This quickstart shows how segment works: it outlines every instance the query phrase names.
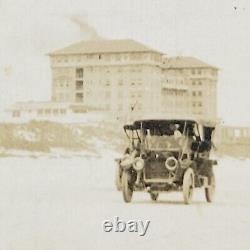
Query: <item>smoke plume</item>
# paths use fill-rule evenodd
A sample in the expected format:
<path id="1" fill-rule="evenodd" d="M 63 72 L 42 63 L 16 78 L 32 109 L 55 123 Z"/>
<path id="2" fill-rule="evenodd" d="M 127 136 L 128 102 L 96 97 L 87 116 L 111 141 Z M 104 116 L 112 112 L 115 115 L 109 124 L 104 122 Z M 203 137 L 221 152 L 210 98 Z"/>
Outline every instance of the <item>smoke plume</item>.
<path id="1" fill-rule="evenodd" d="M 83 38 L 86 40 L 98 40 L 103 39 L 98 33 L 96 29 L 88 22 L 86 17 L 81 15 L 72 15 L 68 17 L 72 22 L 79 26 L 82 38 Z"/>

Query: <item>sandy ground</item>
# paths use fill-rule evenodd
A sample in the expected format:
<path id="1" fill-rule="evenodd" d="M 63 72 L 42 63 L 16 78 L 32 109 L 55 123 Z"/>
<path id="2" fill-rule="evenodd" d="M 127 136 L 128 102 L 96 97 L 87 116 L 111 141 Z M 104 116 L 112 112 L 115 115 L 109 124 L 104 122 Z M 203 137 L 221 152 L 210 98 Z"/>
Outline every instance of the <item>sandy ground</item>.
<path id="1" fill-rule="evenodd" d="M 221 159 L 216 169 L 217 185 L 216 201 L 212 204 L 205 203 L 204 190 L 196 190 L 193 205 L 182 205 L 182 193 L 161 194 L 157 203 L 151 202 L 148 193 L 136 193 L 131 204 L 124 204 L 121 193 L 116 191 L 114 187 L 114 166 L 113 159 L 117 155 L 107 149 L 103 156 L 67 157 L 41 157 L 37 159 L 28 157 L 0 158 L 0 249 L 7 250 L 17 249 L 22 250 L 106 249 L 192 249 L 233 249 L 250 250 L 250 161 L 230 159 Z M 122 221 L 134 220 L 151 220 L 146 236 L 142 237 L 135 233 L 107 233 L 103 232 L 102 224 L 105 219 L 113 221 L 115 216 L 119 216 Z"/>

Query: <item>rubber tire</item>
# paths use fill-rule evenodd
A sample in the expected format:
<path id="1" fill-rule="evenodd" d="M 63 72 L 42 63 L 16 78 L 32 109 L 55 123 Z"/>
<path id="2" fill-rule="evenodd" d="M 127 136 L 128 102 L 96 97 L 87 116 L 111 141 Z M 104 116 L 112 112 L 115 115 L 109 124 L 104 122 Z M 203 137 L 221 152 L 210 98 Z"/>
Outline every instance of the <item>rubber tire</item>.
<path id="1" fill-rule="evenodd" d="M 123 170 L 120 170 L 120 166 L 117 166 L 115 170 L 115 184 L 117 191 L 121 191 L 122 189 L 121 177 L 121 173 L 119 173 Z"/>
<path id="2" fill-rule="evenodd" d="M 124 202 L 128 203 L 131 202 L 133 194 L 133 187 L 129 184 L 130 174 L 129 172 L 125 171 L 123 171 L 122 176 L 122 190 Z"/>
<path id="3" fill-rule="evenodd" d="M 150 197 L 152 201 L 157 201 L 158 197 L 159 197 L 159 193 L 150 193 Z"/>
<path id="4" fill-rule="evenodd" d="M 209 187 L 206 187 L 205 189 L 205 193 L 206 201 L 210 203 L 213 202 L 215 190 L 216 185 L 215 182 L 215 177 L 213 173 L 212 174 L 210 177 L 209 183 Z"/>
<path id="5" fill-rule="evenodd" d="M 184 174 L 183 181 L 183 193 L 184 203 L 186 204 L 190 204 L 192 200 L 193 193 L 194 187 L 194 172 L 192 168 L 188 168 L 185 172 Z"/>

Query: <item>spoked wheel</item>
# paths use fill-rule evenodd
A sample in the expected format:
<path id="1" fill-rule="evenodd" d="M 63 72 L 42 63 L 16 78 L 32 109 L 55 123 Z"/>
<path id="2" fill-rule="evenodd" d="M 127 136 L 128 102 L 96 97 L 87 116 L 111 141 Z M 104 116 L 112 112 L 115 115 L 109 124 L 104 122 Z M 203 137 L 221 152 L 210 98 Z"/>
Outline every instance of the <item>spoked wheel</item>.
<path id="1" fill-rule="evenodd" d="M 153 192 L 154 193 L 150 193 L 151 200 L 153 201 L 157 201 L 158 197 L 159 197 L 159 193 Z"/>
<path id="2" fill-rule="evenodd" d="M 192 200 L 193 193 L 194 187 L 194 174 L 193 169 L 189 168 L 188 168 L 184 174 L 183 181 L 183 191 L 184 203 L 186 204 L 190 204 Z"/>
<path id="3" fill-rule="evenodd" d="M 132 202 L 131 201 L 133 193 L 133 184 L 131 184 L 131 174 L 129 172 L 125 171 L 123 171 L 122 176 L 122 188 L 123 198 L 126 203 Z"/>
<path id="4" fill-rule="evenodd" d="M 115 175 L 115 185 L 117 190 L 120 191 L 121 191 L 122 187 L 120 186 L 122 186 L 121 181 L 121 173 L 122 169 L 121 171 L 120 166 L 116 166 Z"/>
<path id="5" fill-rule="evenodd" d="M 205 194 L 207 202 L 211 203 L 213 201 L 215 192 L 215 177 L 213 173 L 212 173 L 209 179 L 209 186 L 205 188 Z"/>

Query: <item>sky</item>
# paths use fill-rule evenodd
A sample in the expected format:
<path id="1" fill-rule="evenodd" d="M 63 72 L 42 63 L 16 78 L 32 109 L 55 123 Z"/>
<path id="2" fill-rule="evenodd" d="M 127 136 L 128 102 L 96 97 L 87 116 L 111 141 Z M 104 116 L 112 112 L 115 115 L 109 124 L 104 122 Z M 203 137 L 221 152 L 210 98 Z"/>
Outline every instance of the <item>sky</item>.
<path id="1" fill-rule="evenodd" d="M 165 53 L 169 56 L 193 56 L 219 68 L 218 93 L 218 115 L 227 125 L 235 125 L 250 126 L 250 42 L 250 2 L 241 0 L 212 0 L 208 1 L 200 0 L 101 0 L 70 0 L 0 0 L 0 109 L 1 109 L 16 101 L 40 100 L 49 100 L 51 91 L 51 73 L 47 53 L 84 39 L 133 39 Z"/>

